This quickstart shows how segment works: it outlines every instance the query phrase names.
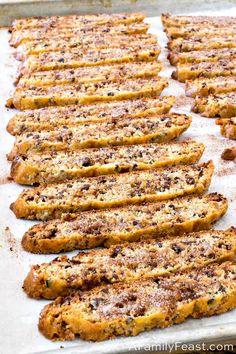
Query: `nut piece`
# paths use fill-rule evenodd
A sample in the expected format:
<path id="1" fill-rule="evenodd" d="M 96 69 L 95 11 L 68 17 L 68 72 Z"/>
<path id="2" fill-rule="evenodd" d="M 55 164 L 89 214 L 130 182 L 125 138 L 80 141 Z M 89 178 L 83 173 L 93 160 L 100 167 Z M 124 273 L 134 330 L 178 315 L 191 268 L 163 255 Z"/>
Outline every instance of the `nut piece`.
<path id="1" fill-rule="evenodd" d="M 226 148 L 223 152 L 221 156 L 222 159 L 227 160 L 235 161 L 236 163 L 236 147 L 231 147 L 233 148 Z"/>

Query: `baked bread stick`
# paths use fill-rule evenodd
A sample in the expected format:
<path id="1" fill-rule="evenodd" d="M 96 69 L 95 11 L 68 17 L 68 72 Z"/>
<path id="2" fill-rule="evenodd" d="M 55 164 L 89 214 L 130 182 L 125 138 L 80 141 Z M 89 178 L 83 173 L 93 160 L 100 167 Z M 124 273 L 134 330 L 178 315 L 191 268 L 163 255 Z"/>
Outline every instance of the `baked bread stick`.
<path id="1" fill-rule="evenodd" d="M 232 17 L 228 16 L 181 16 L 173 15 L 169 13 L 165 13 L 167 14 L 162 14 L 161 17 L 164 28 L 173 27 L 173 26 L 178 27 L 183 27 L 186 25 L 197 25 L 201 26 L 205 28 L 207 24 L 207 26 L 212 26 L 221 28 L 227 26 L 236 25 L 236 19 L 233 15 Z"/>
<path id="2" fill-rule="evenodd" d="M 157 98 L 141 98 L 139 99 L 97 103 L 89 105 L 78 105 L 42 108 L 37 110 L 28 110 L 15 114 L 12 119 L 9 120 L 7 127 L 8 132 L 13 135 L 19 135 L 25 132 L 39 131 L 44 130 L 55 130 L 60 128 L 60 126 L 77 126 L 81 124 L 92 123 L 101 123 L 111 119 L 126 119 L 139 118 L 168 113 L 174 104 L 175 98 L 174 96 L 162 96 Z"/>
<path id="3" fill-rule="evenodd" d="M 115 25 L 123 23 L 127 23 L 142 22 L 145 17 L 142 13 L 115 13 L 109 14 L 101 13 L 103 14 L 79 15 L 55 16 L 44 16 L 46 17 L 39 16 L 17 19 L 13 21 L 11 30 L 14 31 L 25 29 L 31 29 L 45 27 L 45 28 L 56 27 L 58 28 L 63 27 L 78 27 L 90 24 L 93 25 L 103 25 L 107 23 L 111 23 Z"/>
<path id="4" fill-rule="evenodd" d="M 236 59 L 220 59 L 219 61 L 215 62 L 188 63 L 186 64 L 177 64 L 177 68 L 172 74 L 172 78 L 173 78 L 181 82 L 185 82 L 187 80 L 193 80 L 197 78 L 203 77 L 210 78 L 220 76 L 236 76 Z"/>
<path id="5" fill-rule="evenodd" d="M 193 141 L 185 141 L 180 143 L 158 144 L 152 144 L 110 147 L 97 149 L 88 149 L 75 152 L 53 152 L 45 155 L 39 154 L 32 154 L 26 157 L 17 156 L 12 163 L 11 172 L 11 176 L 16 183 L 32 185 L 39 183 L 55 183 L 62 182 L 66 180 L 77 179 L 81 177 L 90 177 L 102 175 L 129 172 L 136 170 L 145 170 L 174 165 L 196 163 L 200 158 L 204 150 L 204 145 Z"/>
<path id="6" fill-rule="evenodd" d="M 200 113 L 202 115 L 206 117 L 213 118 L 217 117 L 226 118 L 235 117 L 236 115 L 236 92 L 230 92 L 232 93 L 222 94 L 210 95 L 205 97 L 197 96 L 192 107 L 192 111 L 196 113 Z"/>
<path id="7" fill-rule="evenodd" d="M 162 142 L 167 142 L 181 135 L 191 125 L 191 117 L 179 114 L 169 113 L 170 114 L 159 116 L 154 116 L 139 118 L 111 119 L 99 124 L 89 123 L 72 127 L 62 126 L 59 130 L 25 133 L 17 137 L 12 150 L 8 156 L 10 161 L 18 155 L 23 155 L 35 153 L 44 153 L 52 151 L 74 151 L 88 148 L 123 145 L 143 144 L 153 142 L 161 143 Z"/>
<path id="8" fill-rule="evenodd" d="M 225 118 L 217 119 L 216 122 L 216 124 L 220 125 L 221 133 L 224 137 L 231 139 L 236 140 L 236 117 L 232 117 L 227 119 Z"/>
<path id="9" fill-rule="evenodd" d="M 232 228 L 218 231 L 211 230 L 187 234 L 183 236 L 166 238 L 160 241 L 153 240 L 131 243 L 127 243 L 113 246 L 108 249 L 102 249 L 79 253 L 71 259 L 66 256 L 58 257 L 50 262 L 32 266 L 24 282 L 23 288 L 30 297 L 37 298 L 54 299 L 60 296 L 70 295 L 73 290 L 86 290 L 99 285 L 112 283 L 132 281 L 140 279 L 156 277 L 175 272 L 194 268 L 198 268 L 214 262 L 232 259 L 236 253 L 236 228 Z"/>
<path id="10" fill-rule="evenodd" d="M 236 264 L 231 262 L 225 262 L 220 265 L 216 263 L 199 268 L 181 272 L 180 273 L 149 280 L 140 280 L 98 287 L 87 292 L 77 292 L 67 297 L 60 297 L 50 304 L 45 306 L 41 313 L 39 321 L 39 330 L 48 338 L 54 340 L 74 340 L 76 335 L 85 340 L 100 341 L 122 335 L 133 336 L 156 327 L 162 328 L 185 321 L 188 317 L 199 318 L 223 313 L 236 307 Z"/>
<path id="11" fill-rule="evenodd" d="M 30 87 L 51 86 L 82 83 L 80 84 L 98 82 L 108 80 L 109 82 L 118 81 L 126 79 L 141 78 L 156 76 L 162 69 L 162 65 L 160 62 L 153 61 L 149 62 L 127 63 L 109 65 L 63 69 L 59 69 L 55 70 L 34 72 L 23 76 L 18 82 L 17 87 Z"/>
<path id="12" fill-rule="evenodd" d="M 219 76 L 221 77 L 209 78 L 204 78 L 196 79 L 192 81 L 187 81 L 185 85 L 185 91 L 186 95 L 191 97 L 202 96 L 207 96 L 210 94 L 228 93 L 236 91 L 236 78 L 233 76 L 225 77 Z"/>
<path id="13" fill-rule="evenodd" d="M 168 58 L 171 64 L 173 65 L 189 63 L 198 63 L 207 61 L 212 62 L 217 62 L 221 59 L 230 59 L 235 60 L 236 58 L 236 48 L 223 48 L 221 49 L 203 50 L 199 51 L 183 52 L 182 53 L 178 52 L 171 52 L 168 54 Z"/>
<path id="14" fill-rule="evenodd" d="M 201 50 L 227 48 L 236 48 L 236 34 L 235 36 L 231 36 L 223 35 L 225 36 L 206 37 L 196 36 L 189 38 L 178 38 L 173 40 L 168 43 L 168 46 L 169 50 L 179 52 L 190 52 L 196 50 Z"/>
<path id="15" fill-rule="evenodd" d="M 41 55 L 46 52 L 59 52 L 64 59 L 65 54 L 69 59 L 69 52 L 77 53 L 78 59 L 82 60 L 83 53 L 86 55 L 84 59 L 88 62 L 95 62 L 91 57 L 100 55 L 95 53 L 101 51 L 101 56 L 108 55 L 111 51 L 115 50 L 112 60 L 125 50 L 132 50 L 133 52 L 136 50 L 141 50 L 147 46 L 156 45 L 157 43 L 157 39 L 156 35 L 151 34 L 129 35 L 109 35 L 96 34 L 92 35 L 88 35 L 80 38 L 76 37 L 54 40 L 49 38 L 47 39 L 22 43 L 17 49 L 15 55 L 17 59 L 23 60 L 31 55 Z"/>
<path id="16" fill-rule="evenodd" d="M 99 33 L 103 35 L 109 34 L 112 35 L 125 35 L 140 34 L 144 34 L 148 31 L 149 25 L 145 23 L 120 24 L 116 26 L 112 24 L 106 23 L 108 24 L 95 26 L 93 25 L 86 25 L 83 27 L 74 27 L 76 28 L 70 27 L 65 28 L 61 27 L 59 31 L 58 28 L 45 27 L 41 28 L 25 29 L 18 31 L 13 31 L 10 38 L 9 43 L 11 46 L 16 47 L 20 44 L 25 42 L 34 41 L 50 38 L 51 39 L 57 40 L 61 38 L 82 37 L 88 34 L 95 34 Z"/>
<path id="17" fill-rule="evenodd" d="M 108 208 L 151 201 L 170 199 L 180 196 L 196 193 L 200 194 L 207 190 L 211 181 L 214 168 L 212 161 L 201 164 L 169 167 L 162 169 L 132 172 L 118 175 L 113 175 L 85 178 L 55 185 L 53 184 L 33 189 L 24 190 L 19 196 L 15 202 L 11 204 L 11 209 L 15 214 L 17 218 L 47 220 L 60 217 L 67 213 L 73 213 L 87 210 Z"/>
<path id="18" fill-rule="evenodd" d="M 71 251 L 77 249 L 88 249 L 100 246 L 108 247 L 112 245 L 121 243 L 152 239 L 159 239 L 168 236 L 180 235 L 186 232 L 190 232 L 209 229 L 216 220 L 226 213 L 228 205 L 227 200 L 222 195 L 215 193 L 198 196 L 188 196 L 152 203 L 144 203 L 140 205 L 129 205 L 125 207 L 111 209 L 103 211 L 89 211 L 77 214 L 73 216 L 65 216 L 63 219 L 50 221 L 34 225 L 25 233 L 22 239 L 22 246 L 28 252 L 44 254 Z"/>
<path id="19" fill-rule="evenodd" d="M 226 36 L 224 35 L 232 36 L 236 34 L 236 22 L 235 25 L 227 26 L 221 28 L 213 26 L 210 25 L 206 27 L 201 25 L 188 25 L 184 27 L 167 27 L 165 30 L 166 34 L 169 39 L 184 38 L 190 38 L 194 36 L 210 37 L 221 36 Z"/>
<path id="20" fill-rule="evenodd" d="M 14 93 L 13 98 L 8 100 L 6 104 L 7 107 L 12 107 L 12 104 L 16 108 L 21 110 L 28 109 L 35 109 L 50 106 L 55 106 L 77 104 L 87 104 L 99 101 L 108 101 L 130 99 L 150 96 L 159 96 L 164 89 L 168 86 L 167 80 L 158 76 L 146 79 L 142 78 L 138 79 L 121 80 L 117 82 L 109 82 L 106 80 L 96 83 L 80 84 L 66 85 L 62 86 L 60 85 L 51 87 L 41 87 L 17 88 Z"/>

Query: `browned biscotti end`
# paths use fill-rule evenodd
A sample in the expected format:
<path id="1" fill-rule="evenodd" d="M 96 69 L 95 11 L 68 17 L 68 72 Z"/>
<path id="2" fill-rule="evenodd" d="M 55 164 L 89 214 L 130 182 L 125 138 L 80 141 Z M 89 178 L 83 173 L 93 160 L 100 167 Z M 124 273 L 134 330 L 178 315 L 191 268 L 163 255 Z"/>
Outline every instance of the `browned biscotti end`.
<path id="1" fill-rule="evenodd" d="M 171 65 L 176 66 L 178 64 L 179 60 L 179 53 L 172 51 L 168 53 L 167 57 Z"/>
<path id="2" fill-rule="evenodd" d="M 41 284 L 40 281 L 41 280 L 37 271 L 38 267 L 39 268 L 41 267 L 37 265 L 33 265 L 35 266 L 32 266 L 27 276 L 24 281 L 23 286 L 24 291 L 26 292 L 28 296 L 34 298 L 38 299 L 42 297 L 42 293 L 47 293 L 47 283 Z"/>
<path id="3" fill-rule="evenodd" d="M 70 326 L 68 326 L 64 323 L 63 322 L 62 312 L 59 305 L 62 300 L 62 298 L 58 298 L 55 302 L 47 305 L 44 308 L 41 312 L 40 315 L 38 327 L 41 333 L 46 337 L 54 341 L 57 340 L 71 340 L 75 339 L 75 335 L 71 329 L 70 330 Z"/>

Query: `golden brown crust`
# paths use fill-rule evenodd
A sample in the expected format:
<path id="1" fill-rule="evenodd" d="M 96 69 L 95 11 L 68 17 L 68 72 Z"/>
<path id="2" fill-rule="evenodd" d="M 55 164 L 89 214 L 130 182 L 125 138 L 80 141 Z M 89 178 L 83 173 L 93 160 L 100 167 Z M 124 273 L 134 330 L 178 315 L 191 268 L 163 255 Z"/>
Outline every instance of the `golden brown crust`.
<path id="1" fill-rule="evenodd" d="M 163 96 L 155 98 L 144 97 L 139 99 L 108 102 L 100 102 L 89 105 L 78 105 L 42 108 L 37 110 L 29 110 L 17 113 L 13 118 L 9 120 L 7 127 L 8 132 L 13 135 L 19 135 L 26 132 L 49 130 L 53 130 L 57 129 L 61 126 L 75 126 L 88 123 L 101 123 L 109 120 L 110 119 L 127 119 L 147 117 L 157 115 L 165 114 L 169 112 L 175 101 L 175 96 Z"/>
<path id="2" fill-rule="evenodd" d="M 115 81 L 119 81 L 124 79 L 143 78 L 156 76 L 162 69 L 162 65 L 160 62 L 152 61 L 150 62 L 142 62 L 128 63 L 98 66 L 88 67 L 82 67 L 70 69 L 64 69 L 44 71 L 39 71 L 24 75 L 19 81 L 17 85 L 18 88 L 29 87 L 54 86 L 54 85 L 79 84 L 98 82 L 106 80 L 110 82 Z"/>
<path id="3" fill-rule="evenodd" d="M 149 25 L 145 23 L 141 22 L 142 23 L 119 24 L 115 27 L 112 23 L 108 23 L 103 25 L 86 25 L 82 27 L 65 27 L 67 28 L 61 27 L 59 32 L 58 29 L 59 28 L 47 27 L 28 29 L 23 29 L 19 31 L 13 31 L 10 39 L 9 44 L 14 47 L 18 46 L 22 43 L 28 42 L 33 40 L 36 41 L 43 39 L 52 39 L 57 40 L 61 38 L 82 37 L 86 34 L 87 35 L 99 34 L 104 36 L 105 34 L 112 35 L 123 35 L 144 34 L 148 31 Z"/>
<path id="4" fill-rule="evenodd" d="M 173 15 L 169 13 L 166 13 L 161 15 L 162 22 L 164 27 L 164 29 L 175 26 L 176 27 L 181 27 L 184 25 L 196 25 L 205 27 L 206 25 L 210 25 L 216 27 L 221 27 L 225 26 L 236 25 L 236 21 L 235 17 L 225 16 L 181 16 Z"/>
<path id="5" fill-rule="evenodd" d="M 226 35 L 230 36 L 235 35 L 236 31 L 236 22 L 235 25 L 231 26 L 226 26 L 222 28 L 215 27 L 210 24 L 206 28 L 205 26 L 190 24 L 192 25 L 186 25 L 183 27 L 174 27 L 176 26 L 164 28 L 166 29 L 165 30 L 166 34 L 169 39 L 182 38 L 188 38 L 193 36 L 210 37 L 221 36 L 221 35 L 225 36 Z"/>
<path id="6" fill-rule="evenodd" d="M 97 149 L 88 149 L 75 152 L 54 152 L 44 155 L 39 154 L 29 155 L 26 157 L 17 156 L 14 160 L 11 167 L 11 176 L 16 183 L 32 185 L 39 183 L 41 184 L 62 182 L 66 180 L 76 179 L 82 177 L 92 177 L 102 175 L 129 172 L 136 170 L 148 170 L 167 166 L 196 163 L 201 158 L 205 145 L 188 140 L 180 143 L 158 144 L 148 144 L 144 145 L 140 144 L 128 146 L 119 146 L 111 148 L 110 147 Z"/>
<path id="7" fill-rule="evenodd" d="M 210 95 L 205 97 L 197 96 L 192 107 L 192 111 L 196 113 L 199 113 L 206 117 L 211 118 L 220 117 L 224 118 L 231 117 L 235 117 L 236 115 L 236 92 L 230 92 L 232 93 Z M 223 126 L 225 130 L 225 124 Z"/>
<path id="8" fill-rule="evenodd" d="M 220 61 L 218 60 L 223 59 L 233 59 L 233 61 L 236 57 L 236 48 L 224 48 L 220 49 L 204 50 L 199 51 L 183 52 L 169 52 L 168 57 L 169 60 L 172 65 L 176 65 L 179 63 L 185 64 L 188 63 L 196 63 L 209 61 L 214 62 Z"/>
<path id="9" fill-rule="evenodd" d="M 73 295 L 64 298 L 60 298 L 45 307 L 41 313 L 39 321 L 39 329 L 46 337 L 55 340 L 73 340 L 78 333 L 81 339 L 97 341 L 113 338 L 120 335 L 136 335 L 143 331 L 158 327 L 163 328 L 174 324 L 183 322 L 189 316 L 197 318 L 218 314 L 228 311 L 236 306 L 236 264 L 229 262 L 225 262 L 220 265 L 214 264 L 168 276 L 147 280 L 142 280 L 99 287 L 83 293 L 78 292 Z"/>
<path id="10" fill-rule="evenodd" d="M 236 78 L 234 77 L 225 77 L 219 76 L 221 77 L 210 78 L 206 78 L 196 79 L 192 81 L 187 81 L 185 85 L 185 91 L 186 95 L 191 97 L 202 96 L 207 96 L 210 94 L 227 93 L 236 91 Z"/>
<path id="11" fill-rule="evenodd" d="M 82 15 L 77 15 L 55 16 L 37 16 L 18 19 L 14 20 L 11 30 L 14 31 L 30 28 L 38 28 L 43 27 L 47 28 L 52 27 L 76 27 L 80 27 L 81 25 L 94 24 L 98 24 L 102 25 L 108 23 L 118 24 L 127 23 L 142 22 L 145 17 L 142 13 L 116 13 L 110 14 L 100 13 L 102 14 Z"/>
<path id="12" fill-rule="evenodd" d="M 71 127 L 63 126 L 58 129 L 53 131 L 31 132 L 23 134 L 17 137 L 13 148 L 8 157 L 10 161 L 18 155 L 24 156 L 30 153 L 46 153 L 52 151 L 75 151 L 87 148 L 95 148 L 109 146 L 124 145 L 143 144 L 153 142 L 159 143 L 163 142 L 167 142 L 181 135 L 191 125 L 191 117 L 184 115 L 173 113 L 160 116 L 152 116 L 140 118 L 126 119 L 111 119 L 99 124 L 91 123 Z"/>
<path id="13" fill-rule="evenodd" d="M 113 246 L 108 249 L 94 250 L 84 253 L 80 253 L 70 259 L 66 256 L 58 257 L 50 262 L 32 266 L 24 282 L 23 288 L 30 297 L 37 298 L 55 299 L 56 297 L 69 295 L 74 289 L 83 290 L 93 288 L 99 285 L 155 277 L 183 270 L 194 268 L 198 268 L 211 263 L 233 258 L 236 253 L 236 229 L 232 228 L 225 231 L 213 231 L 213 230 L 187 234 L 181 237 L 170 238 L 166 238 L 158 242 L 153 240 L 136 243 Z"/>
<path id="14" fill-rule="evenodd" d="M 61 217 L 63 214 L 95 209 L 100 209 L 152 201 L 171 199 L 176 197 L 195 193 L 200 194 L 207 190 L 211 181 L 214 168 L 212 161 L 206 163 L 187 166 L 180 166 L 154 170 L 131 172 L 126 174 L 116 175 L 111 175 L 80 179 L 79 181 L 72 181 L 55 185 L 54 184 L 23 191 L 19 196 L 15 203 L 11 204 L 11 209 L 15 214 L 17 218 L 45 220 Z"/>
<path id="15" fill-rule="evenodd" d="M 38 224 L 30 228 L 24 235 L 22 241 L 22 245 L 25 250 L 34 253 L 56 253 L 80 249 L 93 248 L 102 245 L 108 247 L 113 244 L 125 242 L 130 242 L 162 237 L 170 235 L 174 236 L 189 232 L 209 229 L 226 211 L 228 206 L 226 198 L 216 193 L 212 193 L 204 196 L 191 196 L 178 198 L 174 200 L 136 206 L 129 206 L 117 209 L 116 208 L 104 211 L 86 212 L 78 215 L 72 216 L 67 221 L 67 215 L 64 219 Z M 124 218 L 127 222 L 124 226 Z"/>
<path id="16" fill-rule="evenodd" d="M 150 97 L 159 96 L 164 89 L 168 86 L 167 79 L 156 76 L 148 79 L 133 79 L 125 80 L 125 79 L 115 82 L 102 81 L 98 83 L 79 84 L 59 86 L 32 87 L 24 89 L 18 88 L 15 91 L 13 97 L 13 103 L 16 108 L 21 110 L 28 109 L 35 109 L 50 106 L 59 106 L 77 104 L 87 104 L 99 101 L 108 101 L 130 99 L 144 97 Z"/>
<path id="17" fill-rule="evenodd" d="M 168 43 L 168 46 L 169 50 L 179 52 L 188 52 L 196 50 L 218 49 L 223 48 L 236 48 L 236 36 L 227 36 L 226 35 L 222 36 L 209 37 L 194 36 L 190 38 L 178 38 L 173 40 Z"/>
<path id="18" fill-rule="evenodd" d="M 236 76 L 236 60 L 228 59 L 222 59 L 216 62 L 203 62 L 197 63 L 177 64 L 176 70 L 172 74 L 172 78 L 173 78 L 181 82 L 185 82 L 187 80 L 193 80 L 197 78 L 203 77 L 210 78 L 220 76 Z"/>

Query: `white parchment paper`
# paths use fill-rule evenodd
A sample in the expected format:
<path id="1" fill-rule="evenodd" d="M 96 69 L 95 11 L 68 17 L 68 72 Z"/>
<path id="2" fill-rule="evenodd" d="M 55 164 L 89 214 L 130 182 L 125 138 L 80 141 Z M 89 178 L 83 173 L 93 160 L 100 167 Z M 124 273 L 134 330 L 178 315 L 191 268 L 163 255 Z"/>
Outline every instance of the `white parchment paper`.
<path id="1" fill-rule="evenodd" d="M 1 230 L 0 247 L 0 277 L 1 281 L 0 288 L 0 353 L 6 354 L 51 353 L 58 352 L 65 353 L 121 353 L 132 352 L 136 349 L 152 346 L 163 344 L 172 344 L 176 342 L 193 342 L 198 341 L 211 342 L 227 340 L 232 343 L 236 336 L 236 310 L 214 317 L 196 320 L 189 320 L 183 324 L 160 330 L 143 333 L 136 337 L 121 338 L 100 343 L 90 343 L 78 339 L 72 343 L 51 342 L 43 337 L 38 331 L 37 326 L 39 313 L 47 302 L 42 300 L 38 301 L 28 298 L 21 288 L 23 280 L 32 264 L 39 263 L 52 260 L 55 256 L 32 255 L 26 252 L 21 248 L 20 241 L 23 234 L 34 222 L 17 220 L 9 208 L 10 203 L 14 201 L 23 188 L 7 179 L 10 166 L 5 156 L 11 149 L 15 139 L 5 131 L 6 124 L 16 111 L 4 108 L 6 100 L 13 90 L 13 83 L 17 67 L 17 63 L 12 57 L 13 50 L 9 47 L 7 30 L 1 29 L 0 34 L 0 184 L 0 226 Z M 229 209 L 226 215 L 214 226 L 218 229 L 223 229 L 236 224 L 236 166 L 234 162 L 225 162 L 219 157 L 225 147 L 236 146 L 236 142 L 223 138 L 220 134 L 220 128 L 216 126 L 213 119 L 203 118 L 193 113 L 193 122 L 189 130 L 183 135 L 182 139 L 190 137 L 202 142 L 207 146 L 201 161 L 213 160 L 215 165 L 215 172 L 209 192 L 219 192 L 225 195 L 229 201 Z M 169 78 L 173 69 L 165 58 L 167 52 L 165 48 L 166 38 L 162 30 L 161 22 L 159 16 L 147 19 L 151 26 L 150 32 L 158 34 L 159 42 L 162 47 L 162 53 L 160 59 L 164 61 L 164 69 L 160 74 Z M 184 97 L 184 85 L 170 79 L 169 88 L 165 90 L 163 94 L 172 94 L 178 97 L 174 110 L 178 112 L 190 113 L 191 100 Z M 236 14 L 236 9 L 220 13 L 229 15 Z"/>

